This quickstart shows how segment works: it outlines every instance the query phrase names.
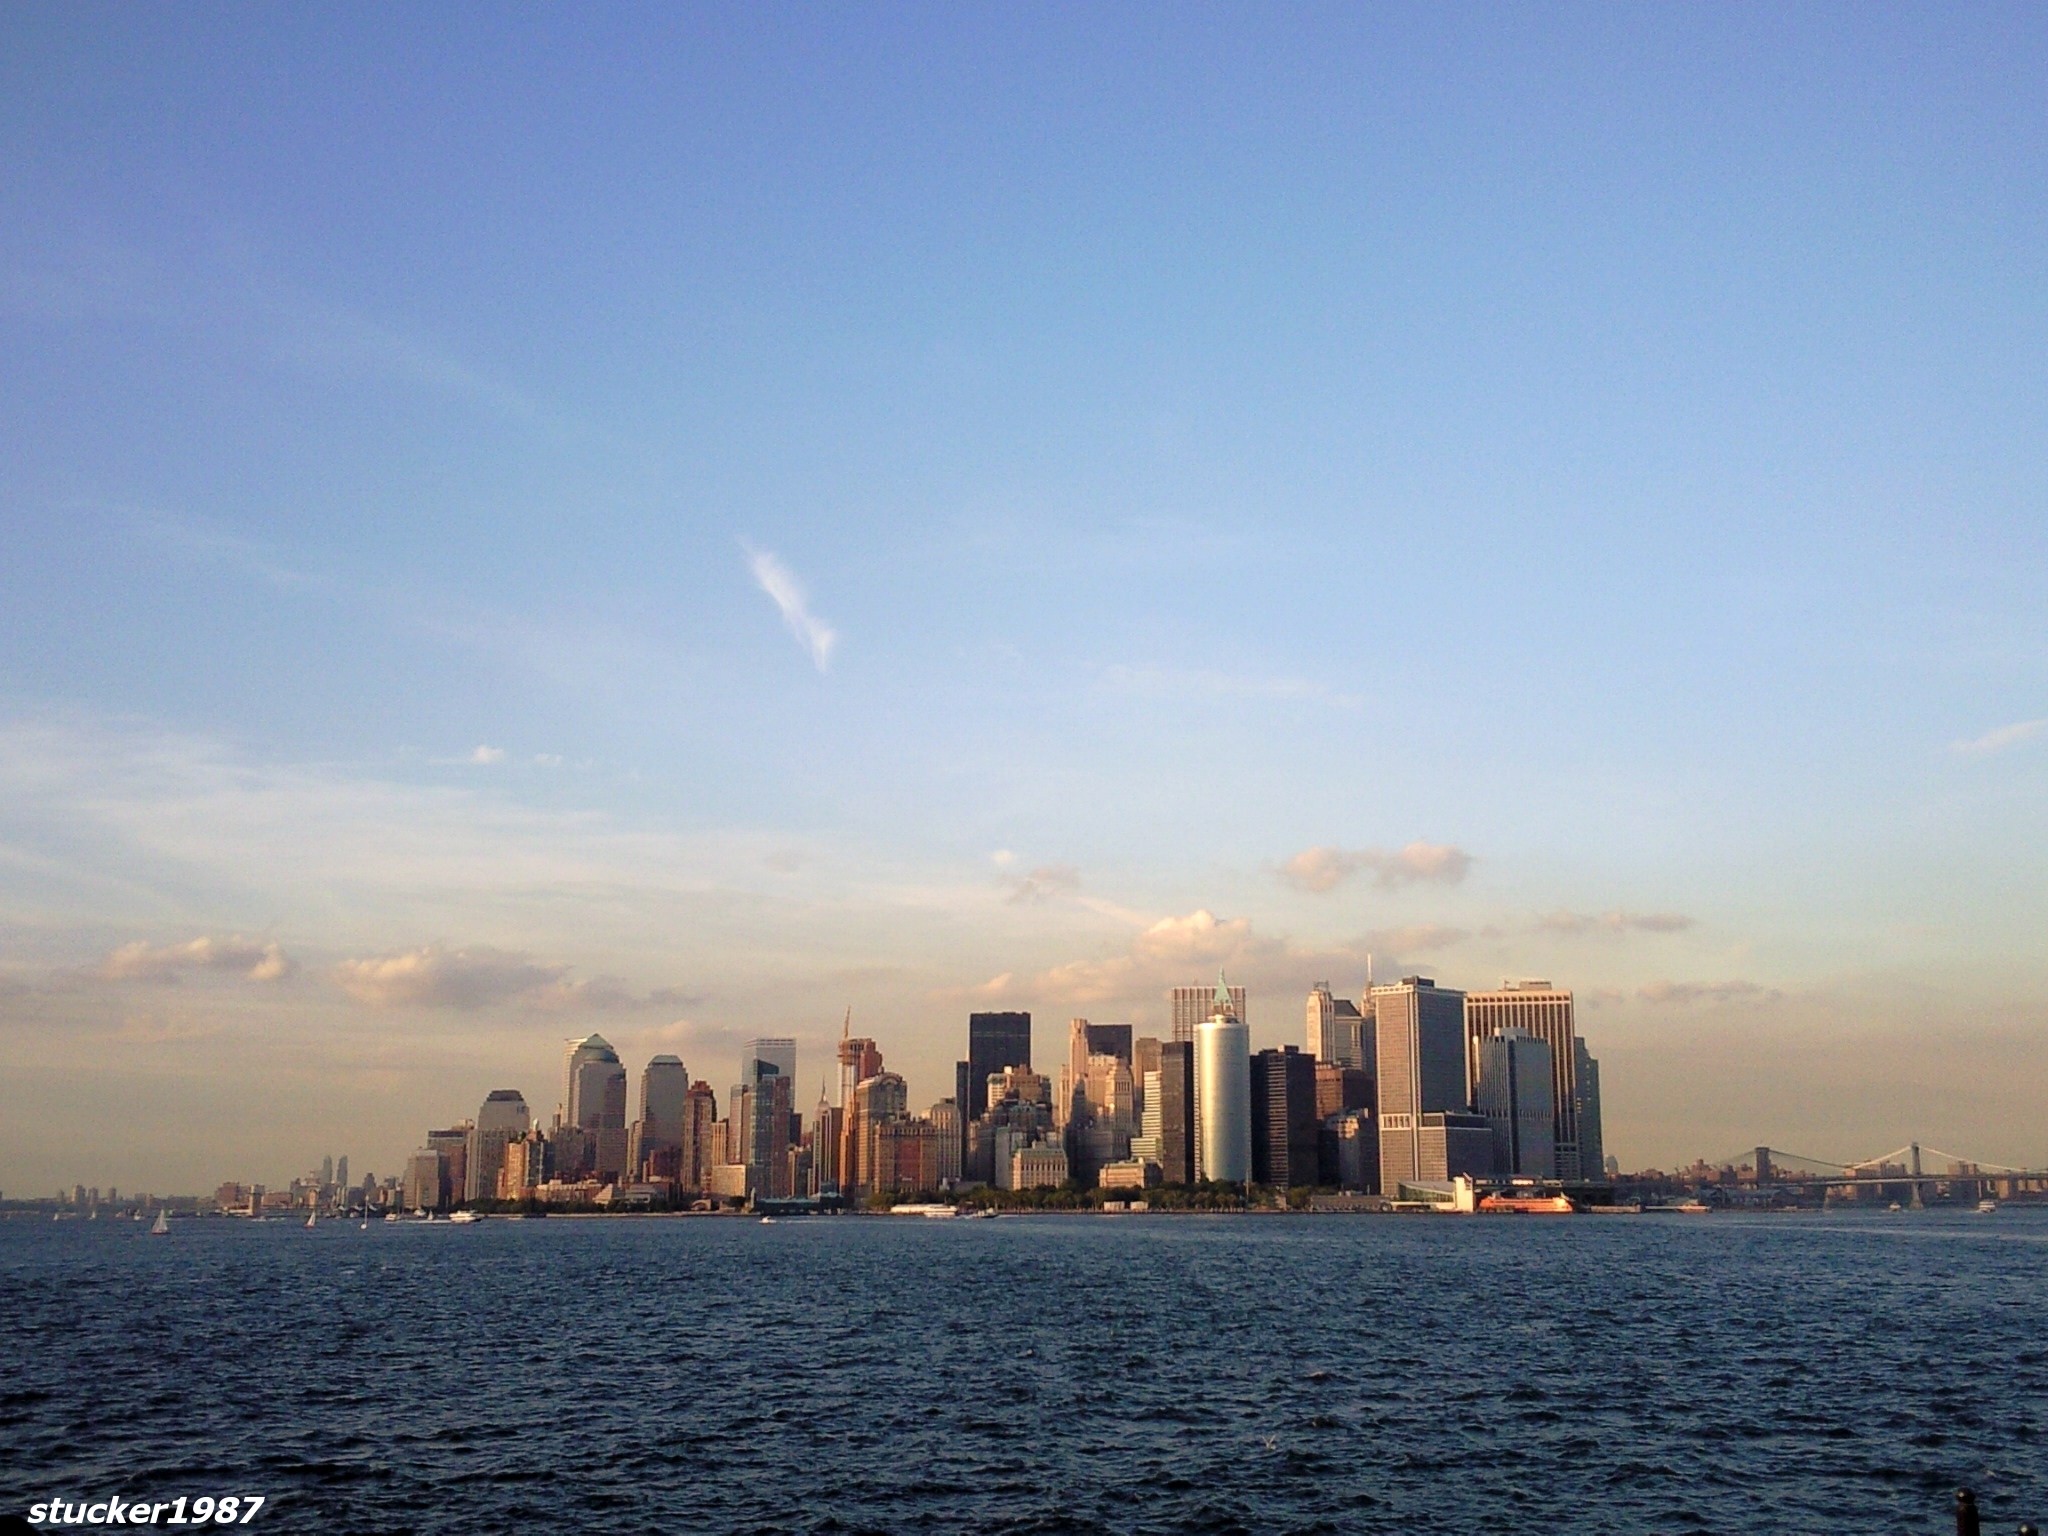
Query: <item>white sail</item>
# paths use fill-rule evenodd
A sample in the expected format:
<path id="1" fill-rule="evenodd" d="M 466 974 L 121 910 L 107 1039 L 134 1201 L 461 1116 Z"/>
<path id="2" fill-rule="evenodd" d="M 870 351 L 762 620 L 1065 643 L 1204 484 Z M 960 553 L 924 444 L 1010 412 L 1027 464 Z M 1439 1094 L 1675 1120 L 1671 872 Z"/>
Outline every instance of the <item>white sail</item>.
<path id="1" fill-rule="evenodd" d="M 166 1235 L 169 1231 L 166 1211 L 160 1209 L 150 1230 L 151 1235 Z"/>

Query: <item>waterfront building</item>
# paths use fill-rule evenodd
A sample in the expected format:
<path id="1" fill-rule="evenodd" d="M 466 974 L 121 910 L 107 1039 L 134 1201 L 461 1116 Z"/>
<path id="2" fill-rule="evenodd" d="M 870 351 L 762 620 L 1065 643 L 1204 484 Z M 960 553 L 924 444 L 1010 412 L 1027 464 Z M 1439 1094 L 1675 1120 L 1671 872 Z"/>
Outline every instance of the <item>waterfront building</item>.
<path id="1" fill-rule="evenodd" d="M 1400 1182 L 1440 1183 L 1463 1176 L 1481 1180 L 1495 1176 L 1493 1127 L 1484 1116 L 1464 1111 L 1447 1111 L 1421 1114 L 1414 1136 L 1416 1172 L 1393 1177 L 1382 1168 L 1383 1187 L 1390 1193 L 1397 1193 Z"/>
<path id="2" fill-rule="evenodd" d="M 504 1200 L 519 1200 L 530 1196 L 534 1188 L 552 1177 L 550 1144 L 536 1128 L 523 1137 L 507 1143 L 498 1182 L 497 1198 Z"/>
<path id="3" fill-rule="evenodd" d="M 1130 1160 L 1107 1164 L 1100 1170 L 1099 1187 L 1106 1189 L 1143 1189 L 1156 1186 L 1161 1182 L 1157 1161 L 1134 1158 Z"/>
<path id="4" fill-rule="evenodd" d="M 1249 1081 L 1251 1120 L 1251 1177 L 1254 1182 L 1282 1189 L 1319 1183 L 1319 1121 L 1316 1111 L 1316 1062 L 1290 1044 L 1279 1050 L 1262 1050 L 1249 1058 Z"/>
<path id="5" fill-rule="evenodd" d="M 1306 1016 L 1307 1051 L 1314 1061 L 1352 1068 L 1364 1068 L 1366 1059 L 1365 1022 L 1358 1005 L 1350 1000 L 1333 997 L 1328 981 L 1317 983 L 1308 996 Z"/>
<path id="6" fill-rule="evenodd" d="M 1031 1015 L 1026 1012 L 977 1012 L 970 1015 L 966 1086 L 974 1100 L 962 1103 L 963 1113 L 975 1119 L 986 1113 L 990 1101 L 981 1095 L 991 1078 L 1011 1067 L 1029 1068 L 1031 1061 Z"/>
<path id="7" fill-rule="evenodd" d="M 579 1149 L 585 1155 L 581 1165 L 564 1169 L 565 1175 L 593 1170 L 600 1179 L 623 1177 L 627 1160 L 627 1077 L 616 1051 L 600 1034 L 569 1041 L 565 1067 L 565 1104 L 567 1124 L 584 1134 Z"/>
<path id="8" fill-rule="evenodd" d="M 740 1160 L 752 1170 L 752 1188 L 765 1198 L 787 1198 L 795 1192 L 787 1185 L 793 1081 L 783 1076 L 775 1063 L 762 1056 L 750 1056 L 746 1062 L 753 1080 L 741 1088 L 733 1115 L 741 1129 Z"/>
<path id="9" fill-rule="evenodd" d="M 1333 1184 L 1343 1191 L 1357 1193 L 1380 1193 L 1378 1134 L 1372 1116 L 1366 1109 L 1335 1113 L 1322 1120 L 1319 1161 L 1323 1182 Z"/>
<path id="10" fill-rule="evenodd" d="M 871 1190 L 875 1174 L 874 1159 L 875 1154 L 874 1127 L 904 1118 L 907 1113 L 907 1087 L 901 1075 L 885 1071 L 856 1085 L 846 1119 L 840 1162 L 843 1191 L 852 1194 L 865 1194 Z"/>
<path id="11" fill-rule="evenodd" d="M 1386 1190 L 1394 1192 L 1400 1182 L 1423 1179 L 1423 1119 L 1430 1114 L 1463 1113 L 1468 1108 L 1464 1042 L 1464 993 L 1437 987 L 1433 979 L 1417 975 L 1405 977 L 1394 985 L 1374 987 L 1370 995 L 1374 1015 L 1381 1183 Z"/>
<path id="12" fill-rule="evenodd" d="M 710 1083 L 700 1080 L 691 1084 L 684 1106 L 678 1181 L 683 1191 L 691 1193 L 708 1193 L 713 1166 L 723 1161 L 715 1093 Z"/>
<path id="13" fill-rule="evenodd" d="M 525 1136 L 530 1128 L 530 1115 L 522 1094 L 516 1089 L 492 1090 L 481 1107 L 468 1138 L 463 1199 L 470 1203 L 494 1197 L 506 1145 L 511 1141 Z"/>
<path id="14" fill-rule="evenodd" d="M 1577 1097 L 1575 1107 L 1579 1140 L 1579 1177 L 1595 1181 L 1604 1175 L 1610 1182 L 1617 1174 L 1605 1152 L 1601 1112 L 1599 1066 L 1582 1041 L 1574 1039 L 1574 1086 Z"/>
<path id="15" fill-rule="evenodd" d="M 1013 1152 L 1009 1167 L 1010 1177 L 1008 1187 L 1013 1189 L 1060 1188 L 1069 1181 L 1069 1166 L 1066 1153 L 1057 1143 L 1048 1141 L 1020 1148 Z"/>
<path id="16" fill-rule="evenodd" d="M 1164 1184 L 1185 1186 L 1194 1183 L 1196 1162 L 1194 1135 L 1196 1103 L 1194 1081 L 1194 1045 L 1190 1042 L 1167 1042 L 1160 1045 L 1160 1063 L 1156 1093 L 1158 1157 Z M 1151 1114 L 1155 1088 L 1147 1083 L 1147 1116 Z"/>
<path id="17" fill-rule="evenodd" d="M 467 1158 L 473 1121 L 465 1120 L 451 1127 L 429 1131 L 425 1146 L 436 1151 L 441 1158 L 441 1176 L 438 1207 L 446 1207 L 462 1197 L 467 1187 Z"/>
<path id="18" fill-rule="evenodd" d="M 1243 989 L 1230 989 L 1220 975 L 1212 1000 L 1212 1013 L 1196 1030 L 1196 1177 L 1202 1181 L 1244 1183 L 1251 1178 L 1250 1035 L 1234 1001 Z"/>
<path id="19" fill-rule="evenodd" d="M 933 1104 L 926 1117 L 937 1129 L 939 1136 L 937 1152 L 937 1181 L 941 1186 L 959 1183 L 962 1176 L 962 1160 L 964 1148 L 963 1117 L 956 1101 L 948 1097 Z"/>
<path id="20" fill-rule="evenodd" d="M 866 1188 L 869 1194 L 936 1192 L 943 1181 L 944 1144 L 950 1141 L 957 1146 L 957 1133 L 950 1126 L 943 1128 L 929 1119 L 907 1116 L 877 1123 L 873 1126 L 869 1164 L 872 1171 Z"/>
<path id="21" fill-rule="evenodd" d="M 1550 1045 L 1524 1029 L 1502 1029 L 1480 1045 L 1477 1109 L 1492 1127 L 1494 1172 L 1501 1177 L 1557 1178 L 1558 1164 L 1554 1135 L 1557 1116 L 1553 1096 L 1553 1061 Z"/>
<path id="22" fill-rule="evenodd" d="M 1206 985 L 1175 986 L 1171 991 L 1171 1040 L 1177 1043 L 1193 1044 L 1200 1026 L 1214 1012 L 1216 988 Z M 1248 1024 L 1247 997 L 1245 987 L 1238 986 L 1228 988 L 1229 1001 L 1237 1019 Z"/>
<path id="23" fill-rule="evenodd" d="M 1465 1043 L 1468 1092 L 1472 1103 L 1479 1103 L 1483 1064 L 1481 1054 L 1484 1043 L 1503 1030 L 1520 1029 L 1542 1041 L 1547 1049 L 1552 1083 L 1554 1167 L 1547 1176 L 1576 1181 L 1581 1175 L 1583 1153 L 1578 1111 L 1580 1092 L 1577 1081 L 1578 1056 L 1573 993 L 1542 979 L 1506 980 L 1499 990 L 1469 993 L 1465 1001 Z M 1598 1170 L 1598 1158 L 1586 1162 L 1587 1168 Z"/>
<path id="24" fill-rule="evenodd" d="M 440 1155 L 435 1149 L 428 1147 L 415 1152 L 407 1162 L 402 1182 L 402 1203 L 405 1210 L 438 1210 L 444 1207 L 442 1179 L 443 1173 Z"/>

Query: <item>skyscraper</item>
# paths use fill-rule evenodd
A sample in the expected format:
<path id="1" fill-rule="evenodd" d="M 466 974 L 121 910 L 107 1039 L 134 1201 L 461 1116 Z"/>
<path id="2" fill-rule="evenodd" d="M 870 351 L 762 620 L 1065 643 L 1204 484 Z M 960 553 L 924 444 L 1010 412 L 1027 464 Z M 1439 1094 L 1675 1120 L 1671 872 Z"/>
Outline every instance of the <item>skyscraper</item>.
<path id="1" fill-rule="evenodd" d="M 1171 992 L 1172 1028 L 1171 1039 L 1177 1042 L 1194 1043 L 1200 1025 L 1213 1014 L 1216 989 L 1207 985 L 1175 986 Z M 1228 987 L 1228 996 L 1237 1019 L 1248 1025 L 1247 998 L 1245 987 Z"/>
<path id="2" fill-rule="evenodd" d="M 1357 1004 L 1348 999 L 1334 998 L 1326 981 L 1317 983 L 1308 996 L 1306 1015 L 1306 1041 L 1308 1053 L 1315 1061 L 1356 1068 L 1365 1066 L 1367 1053 L 1364 1041 L 1364 1019 Z"/>
<path id="3" fill-rule="evenodd" d="M 337 1159 L 335 1168 L 334 1181 L 338 1187 L 346 1191 L 349 1187 L 349 1158 L 344 1154 Z"/>
<path id="4" fill-rule="evenodd" d="M 740 1081 L 744 1084 L 753 1080 L 750 1064 L 756 1061 L 771 1062 L 783 1078 L 793 1084 L 796 1078 L 796 1041 L 788 1037 L 765 1037 L 747 1041 L 741 1061 Z"/>
<path id="5" fill-rule="evenodd" d="M 690 1081 L 685 1065 L 674 1055 L 665 1054 L 652 1057 L 643 1070 L 640 1092 L 640 1116 L 635 1125 L 629 1159 L 633 1173 L 640 1176 L 651 1153 L 682 1147 L 685 1110 Z"/>
<path id="6" fill-rule="evenodd" d="M 1605 1152 L 1600 1099 L 1600 1074 L 1597 1060 L 1591 1057 L 1582 1041 L 1574 1039 L 1574 1052 L 1576 1101 L 1575 1106 L 1579 1138 L 1579 1166 L 1575 1174 L 1560 1173 L 1562 1177 L 1575 1177 L 1589 1181 L 1612 1178 L 1614 1174 Z"/>
<path id="7" fill-rule="evenodd" d="M 1556 1166 L 1549 1175 L 1569 1180 L 1581 1177 L 1581 1138 L 1578 1120 L 1577 1056 L 1573 994 L 1541 979 L 1505 983 L 1498 991 L 1468 993 L 1465 1003 L 1466 1066 L 1468 1093 L 1477 1104 L 1482 1076 L 1481 1045 L 1502 1030 L 1521 1029 L 1546 1043 L 1552 1076 L 1553 1134 Z M 1597 1177 L 1597 1160 L 1591 1165 Z"/>
<path id="8" fill-rule="evenodd" d="M 1236 998 L 1242 996 L 1242 989 L 1231 989 L 1220 975 L 1212 999 L 1212 1013 L 1197 1027 L 1195 1044 L 1198 1109 L 1196 1131 L 1198 1178 L 1218 1182 L 1245 1183 L 1251 1178 L 1251 1123 L 1249 1030 L 1237 1011 Z"/>
<path id="9" fill-rule="evenodd" d="M 1319 1183 L 1319 1168 L 1316 1062 L 1311 1057 L 1290 1044 L 1280 1050 L 1264 1050 L 1249 1058 L 1252 1178 L 1255 1182 L 1283 1189 Z"/>
<path id="10" fill-rule="evenodd" d="M 600 1178 L 617 1179 L 624 1175 L 627 1158 L 627 1077 L 616 1051 L 598 1034 L 571 1041 L 567 1052 L 565 1105 L 567 1123 L 583 1135 L 588 1162 Z M 565 1176 L 581 1170 L 563 1169 Z"/>
<path id="11" fill-rule="evenodd" d="M 732 1113 L 742 1126 L 742 1161 L 750 1171 L 749 1184 L 759 1195 L 769 1198 L 785 1198 L 796 1192 L 789 1187 L 789 1132 L 794 1082 L 782 1076 L 774 1061 L 755 1055 L 747 1061 L 753 1080 L 742 1087 Z"/>
<path id="12" fill-rule="evenodd" d="M 469 1133 L 466 1162 L 464 1197 L 467 1202 L 495 1198 L 506 1143 L 525 1136 L 530 1128 L 530 1115 L 522 1094 L 516 1089 L 492 1090 L 480 1109 L 474 1126 Z"/>
<path id="13" fill-rule="evenodd" d="M 1424 1115 L 1463 1112 L 1467 1107 L 1464 1041 L 1464 995 L 1456 990 L 1438 988 L 1432 978 L 1410 975 L 1394 985 L 1375 987 L 1371 993 L 1375 1030 L 1382 1189 L 1393 1195 L 1402 1181 L 1422 1178 Z"/>
<path id="14" fill-rule="evenodd" d="M 967 1085 L 973 1102 L 961 1105 L 963 1114 L 975 1119 L 987 1113 L 985 1086 L 989 1078 L 1012 1066 L 1027 1067 L 1031 1065 L 1031 1015 L 1027 1012 L 983 1012 L 970 1014 Z"/>
<path id="15" fill-rule="evenodd" d="M 1500 1031 L 1481 1043 L 1477 1108 L 1492 1128 L 1494 1171 L 1501 1176 L 1555 1178 L 1558 1164 L 1554 1140 L 1555 1116 L 1552 1055 L 1548 1044 L 1526 1030 L 1513 1028 Z"/>
<path id="16" fill-rule="evenodd" d="M 1159 1158 L 1164 1184 L 1190 1185 L 1195 1179 L 1195 1131 L 1194 1046 L 1188 1042 L 1169 1042 L 1159 1045 L 1160 1066 L 1157 1075 Z M 1153 1086 L 1148 1081 L 1146 1115 L 1152 1115 Z"/>

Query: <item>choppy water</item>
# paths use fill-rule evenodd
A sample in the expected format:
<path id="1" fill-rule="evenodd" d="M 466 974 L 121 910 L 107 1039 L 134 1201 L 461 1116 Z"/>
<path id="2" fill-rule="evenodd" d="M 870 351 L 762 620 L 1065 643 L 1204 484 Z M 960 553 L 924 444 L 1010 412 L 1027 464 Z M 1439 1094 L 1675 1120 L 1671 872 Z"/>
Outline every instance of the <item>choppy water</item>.
<path id="1" fill-rule="evenodd" d="M 475 1226 L 182 1222 L 153 1240 L 137 1225 L 0 1221 L 0 1513 L 49 1497 L 267 1493 L 258 1525 L 273 1532 L 1376 1532 L 1934 1532 L 1948 1530 L 1948 1491 L 1975 1486 L 1992 1532 L 2048 1513 L 2048 1211 L 1995 1214 L 1585 1219 L 1061 1217 L 942 1223 L 912 1219 L 491 1221 Z"/>

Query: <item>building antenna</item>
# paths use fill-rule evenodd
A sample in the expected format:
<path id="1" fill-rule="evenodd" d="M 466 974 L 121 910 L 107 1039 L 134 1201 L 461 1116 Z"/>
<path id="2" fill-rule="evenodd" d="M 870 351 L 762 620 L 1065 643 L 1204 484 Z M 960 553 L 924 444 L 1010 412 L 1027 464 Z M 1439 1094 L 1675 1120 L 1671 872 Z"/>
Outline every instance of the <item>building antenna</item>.
<path id="1" fill-rule="evenodd" d="M 1373 976 L 1374 966 L 1372 953 L 1368 952 L 1366 959 L 1366 990 L 1369 997 L 1373 985 Z"/>

